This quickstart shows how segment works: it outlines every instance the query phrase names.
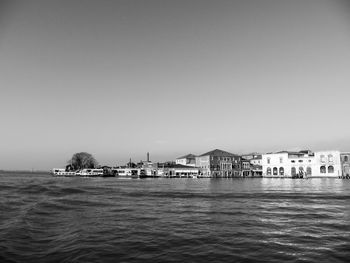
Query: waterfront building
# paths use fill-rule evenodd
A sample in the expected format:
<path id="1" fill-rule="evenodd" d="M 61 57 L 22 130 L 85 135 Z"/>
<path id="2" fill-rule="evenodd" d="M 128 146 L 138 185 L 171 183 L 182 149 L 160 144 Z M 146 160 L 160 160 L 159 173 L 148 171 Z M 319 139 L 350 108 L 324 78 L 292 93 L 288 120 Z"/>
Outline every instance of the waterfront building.
<path id="1" fill-rule="evenodd" d="M 140 168 L 132 167 L 120 166 L 112 169 L 114 176 L 119 177 L 139 177 L 140 173 L 141 175 L 141 170 Z"/>
<path id="2" fill-rule="evenodd" d="M 340 154 L 341 160 L 341 162 L 342 176 L 348 178 L 350 177 L 350 152 L 344 152 Z"/>
<path id="3" fill-rule="evenodd" d="M 180 164 L 168 163 L 161 163 L 163 164 L 158 164 L 158 176 L 163 177 L 167 177 L 171 178 L 175 177 L 180 178 L 197 178 L 199 175 L 199 168 L 194 167 Z"/>
<path id="4" fill-rule="evenodd" d="M 196 157 L 196 167 L 200 168 L 202 178 L 203 177 L 237 177 L 241 175 L 241 157 L 238 155 L 221 150 L 216 149 Z"/>
<path id="5" fill-rule="evenodd" d="M 249 160 L 242 158 L 241 159 L 241 173 L 242 177 L 250 177 L 252 175 L 251 170 L 251 165 Z"/>
<path id="6" fill-rule="evenodd" d="M 341 169 L 340 152 L 338 151 L 318 151 L 314 153 L 315 155 L 315 161 L 314 165 L 313 174 L 310 175 L 313 177 L 337 177 L 341 176 Z"/>
<path id="7" fill-rule="evenodd" d="M 299 177 L 303 178 L 318 177 L 339 177 L 341 173 L 340 156 L 340 151 L 322 151 L 312 152 L 307 150 L 297 152 L 283 151 L 275 153 L 262 154 L 262 163 L 263 177 Z"/>
<path id="8" fill-rule="evenodd" d="M 255 156 L 251 159 L 250 158 L 250 163 L 253 165 L 257 165 L 261 166 L 262 164 L 262 155 L 260 154 Z"/>
<path id="9" fill-rule="evenodd" d="M 242 158 L 243 158 L 250 161 L 251 164 L 257 164 L 261 165 L 261 155 L 260 153 L 254 152 L 255 153 L 242 154 Z M 257 160 L 255 161 L 259 160 L 259 163 L 252 163 L 253 159 L 254 161 Z"/>
<path id="10" fill-rule="evenodd" d="M 259 165 L 253 164 L 251 162 L 250 166 L 251 172 L 251 176 L 254 177 L 262 177 L 263 172 L 262 171 L 262 165 Z"/>
<path id="11" fill-rule="evenodd" d="M 177 158 L 176 159 L 176 164 L 184 165 L 189 166 L 195 167 L 196 165 L 196 156 L 192 154 L 187 154 L 187 155 Z"/>
<path id="12" fill-rule="evenodd" d="M 245 159 L 249 161 L 250 171 L 248 176 L 257 177 L 261 177 L 262 175 L 262 155 L 258 153 L 249 153 L 251 154 L 246 154 L 242 155 L 242 159 Z M 243 172 L 244 167 L 242 167 L 242 170 L 243 176 L 246 176 L 247 172 Z M 247 167 L 247 164 L 246 165 Z"/>
<path id="13" fill-rule="evenodd" d="M 262 154 L 262 156 L 261 163 L 263 172 L 262 176 L 265 177 L 291 177 L 291 175 L 289 171 L 291 170 L 291 166 L 289 161 L 288 160 L 289 152 L 284 151 L 282 152 L 272 153 Z"/>
<path id="14" fill-rule="evenodd" d="M 157 175 L 158 165 L 157 163 L 153 163 L 150 159 L 150 155 L 148 151 L 147 154 L 146 161 L 140 161 L 139 165 L 138 163 L 138 168 L 142 169 L 144 171 L 145 175 L 145 176 L 152 177 L 156 177 Z"/>

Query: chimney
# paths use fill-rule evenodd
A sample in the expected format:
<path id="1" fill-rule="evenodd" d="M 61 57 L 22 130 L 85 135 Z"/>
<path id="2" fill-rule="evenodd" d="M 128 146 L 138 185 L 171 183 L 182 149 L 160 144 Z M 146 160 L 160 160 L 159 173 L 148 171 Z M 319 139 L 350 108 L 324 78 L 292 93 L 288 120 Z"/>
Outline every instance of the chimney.
<path id="1" fill-rule="evenodd" d="M 147 152 L 147 162 L 150 162 L 149 157 L 149 152 Z"/>

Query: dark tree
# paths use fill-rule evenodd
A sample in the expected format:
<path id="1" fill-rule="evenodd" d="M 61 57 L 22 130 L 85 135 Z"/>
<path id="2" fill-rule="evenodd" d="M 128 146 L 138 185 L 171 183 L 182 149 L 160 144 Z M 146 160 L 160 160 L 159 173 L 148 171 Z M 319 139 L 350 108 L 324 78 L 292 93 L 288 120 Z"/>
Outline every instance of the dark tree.
<path id="1" fill-rule="evenodd" d="M 67 162 L 76 170 L 88 168 L 95 168 L 98 164 L 98 163 L 94 157 L 90 154 L 86 152 L 82 152 L 78 153 L 75 153 L 70 160 Z"/>

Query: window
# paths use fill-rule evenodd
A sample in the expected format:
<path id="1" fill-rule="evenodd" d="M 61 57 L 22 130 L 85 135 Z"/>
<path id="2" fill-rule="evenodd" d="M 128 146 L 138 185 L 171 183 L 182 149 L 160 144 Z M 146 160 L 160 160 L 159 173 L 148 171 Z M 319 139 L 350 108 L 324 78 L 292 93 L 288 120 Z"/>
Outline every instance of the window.
<path id="1" fill-rule="evenodd" d="M 299 175 L 304 175 L 304 168 L 303 167 L 299 167 Z"/>
<path id="2" fill-rule="evenodd" d="M 334 173 L 334 167 L 332 166 L 328 166 L 328 173 Z"/>
<path id="3" fill-rule="evenodd" d="M 320 169 L 320 173 L 326 173 L 326 167 L 325 166 L 321 166 Z"/>
<path id="4" fill-rule="evenodd" d="M 278 171 L 277 167 L 274 167 L 273 170 L 273 175 L 278 175 Z"/>
<path id="5" fill-rule="evenodd" d="M 291 175 L 294 176 L 296 175 L 296 169 L 297 168 L 293 167 L 291 169 Z"/>
<path id="6" fill-rule="evenodd" d="M 279 173 L 280 175 L 284 175 L 284 168 L 282 167 L 279 168 Z"/>
<path id="7" fill-rule="evenodd" d="M 295 160 L 291 160 L 292 163 L 295 163 Z"/>
<path id="8" fill-rule="evenodd" d="M 281 164 L 282 162 L 283 164 L 283 158 L 281 157 L 279 159 Z"/>
<path id="9" fill-rule="evenodd" d="M 311 167 L 307 167 L 306 172 L 307 175 L 312 175 L 312 171 Z"/>
<path id="10" fill-rule="evenodd" d="M 304 161 L 302 160 L 297 161 L 301 163 Z"/>
<path id="11" fill-rule="evenodd" d="M 267 158 L 267 163 L 270 164 L 270 158 Z"/>
<path id="12" fill-rule="evenodd" d="M 267 173 L 266 171 L 267 175 L 271 175 L 271 168 L 269 166 L 267 169 Z"/>
<path id="13" fill-rule="evenodd" d="M 328 156 L 328 160 L 329 162 L 333 162 L 333 155 L 329 154 Z"/>
<path id="14" fill-rule="evenodd" d="M 325 156 L 323 155 L 320 156 L 320 161 L 324 163 L 325 161 Z"/>
<path id="15" fill-rule="evenodd" d="M 344 162 L 348 162 L 349 161 L 349 157 L 348 156 L 344 156 Z"/>

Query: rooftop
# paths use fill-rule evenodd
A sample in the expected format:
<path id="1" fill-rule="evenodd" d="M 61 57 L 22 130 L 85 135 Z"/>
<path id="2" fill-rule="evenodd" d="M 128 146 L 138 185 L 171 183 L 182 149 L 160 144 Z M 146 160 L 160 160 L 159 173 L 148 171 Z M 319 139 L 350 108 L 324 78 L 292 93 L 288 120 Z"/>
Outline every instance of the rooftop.
<path id="1" fill-rule="evenodd" d="M 189 153 L 191 154 L 188 154 L 184 156 L 179 157 L 176 159 L 184 159 L 187 158 L 185 159 L 190 158 L 195 158 L 196 156 L 196 155 Z"/>
<path id="2" fill-rule="evenodd" d="M 168 168 L 183 169 L 196 169 L 196 167 L 183 165 L 182 164 L 166 163 L 162 163 L 164 164 L 160 164 L 159 163 L 158 168 Z"/>
<path id="3" fill-rule="evenodd" d="M 208 156 L 206 155 L 215 156 L 238 156 L 238 155 L 224 151 L 219 149 L 215 149 L 215 150 L 210 151 L 199 156 Z"/>

